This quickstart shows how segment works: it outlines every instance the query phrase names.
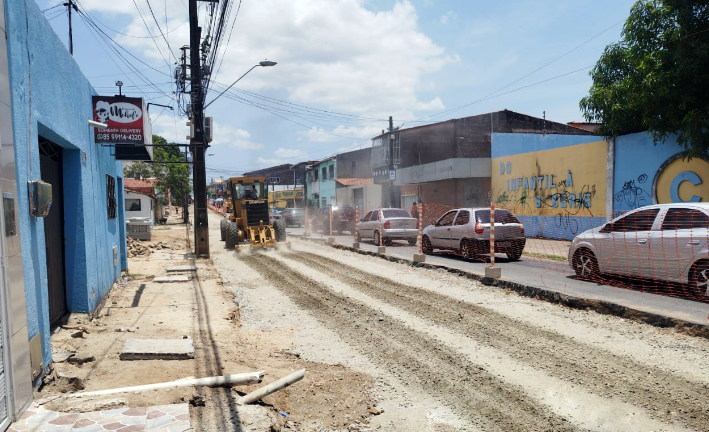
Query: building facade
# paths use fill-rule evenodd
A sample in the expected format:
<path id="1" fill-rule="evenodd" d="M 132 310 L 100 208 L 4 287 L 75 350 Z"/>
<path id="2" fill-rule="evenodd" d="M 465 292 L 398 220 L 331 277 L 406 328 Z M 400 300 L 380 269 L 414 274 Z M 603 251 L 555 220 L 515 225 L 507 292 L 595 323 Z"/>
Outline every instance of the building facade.
<path id="1" fill-rule="evenodd" d="M 97 309 L 113 284 L 127 266 L 122 164 L 112 154 L 112 148 L 95 144 L 93 129 L 88 126 L 87 119 L 94 119 L 92 97 L 96 93 L 48 22 L 35 2 L 6 1 L 0 10 L 5 11 L 2 23 L 6 39 L 0 57 L 7 51 L 7 60 L 0 68 L 0 96 L 3 121 L 0 125 L 2 145 L 0 151 L 3 198 L 14 200 L 16 232 L 3 242 L 10 254 L 4 257 L 12 269 L 12 275 L 6 275 L 7 306 L 11 311 L 9 339 L 24 338 L 27 345 L 26 356 L 27 370 L 15 370 L 21 363 L 10 358 L 11 369 L 10 386 L 32 380 L 41 374 L 51 362 L 50 330 L 69 312 L 91 313 Z M 27 184 L 39 180 L 50 183 L 52 191 L 52 203 L 47 217 L 31 216 Z M 31 386 L 28 393 L 22 389 L 13 389 L 13 400 L 8 401 L 10 415 L 17 414 L 31 401 Z M 12 342 L 12 351 L 25 356 L 20 339 L 17 350 Z M 16 178 L 16 192 L 10 191 Z M 20 285 L 23 299 L 19 298 Z"/>

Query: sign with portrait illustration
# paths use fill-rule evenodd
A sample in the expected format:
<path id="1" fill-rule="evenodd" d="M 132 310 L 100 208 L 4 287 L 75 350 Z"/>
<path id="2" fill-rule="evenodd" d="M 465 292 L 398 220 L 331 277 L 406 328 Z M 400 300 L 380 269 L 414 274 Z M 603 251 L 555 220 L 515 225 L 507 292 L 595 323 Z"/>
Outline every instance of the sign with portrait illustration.
<path id="1" fill-rule="evenodd" d="M 143 111 L 143 99 L 120 96 L 92 96 L 94 120 L 101 123 L 107 124 L 108 128 L 94 128 L 95 140 L 96 143 L 122 144 L 130 144 L 141 145 L 145 144 L 144 122 Z"/>

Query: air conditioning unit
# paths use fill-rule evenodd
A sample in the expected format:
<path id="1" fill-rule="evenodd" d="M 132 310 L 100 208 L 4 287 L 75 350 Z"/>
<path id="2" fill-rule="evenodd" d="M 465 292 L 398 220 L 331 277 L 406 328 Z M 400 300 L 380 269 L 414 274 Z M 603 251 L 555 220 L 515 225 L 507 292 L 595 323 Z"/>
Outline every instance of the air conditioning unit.
<path id="1" fill-rule="evenodd" d="M 212 141 L 213 133 L 213 118 L 211 117 L 205 117 L 204 120 L 204 133 L 205 139 L 208 143 Z"/>

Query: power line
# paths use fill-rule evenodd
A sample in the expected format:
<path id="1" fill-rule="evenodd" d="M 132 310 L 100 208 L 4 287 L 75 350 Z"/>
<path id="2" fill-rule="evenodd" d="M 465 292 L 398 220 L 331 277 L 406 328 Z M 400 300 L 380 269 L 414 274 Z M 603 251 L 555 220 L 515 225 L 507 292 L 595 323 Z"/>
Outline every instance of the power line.
<path id="1" fill-rule="evenodd" d="M 137 36 L 124 33 L 118 31 L 108 26 L 97 18 L 92 15 L 84 8 L 84 12 L 88 15 L 95 21 L 102 25 L 106 29 L 114 33 L 127 37 L 139 39 L 153 39 L 158 36 Z M 186 20 L 178 26 L 172 29 L 172 33 L 186 24 L 190 20 Z M 164 34 L 168 34 L 171 32 L 167 32 Z"/>
<path id="2" fill-rule="evenodd" d="M 144 24 L 148 32 L 152 37 L 152 32 L 151 32 L 142 12 L 137 3 L 136 0 L 132 0 L 135 6 L 138 11 L 142 21 Z M 157 43 L 157 41 L 153 38 L 152 40 L 161 56 L 164 60 L 168 68 L 168 71 L 172 72 L 172 68 L 169 62 L 162 52 L 162 51 Z"/>
<path id="3" fill-rule="evenodd" d="M 149 0 L 146 0 L 149 10 L 161 34 L 163 39 L 166 43 L 171 54 L 177 63 L 177 58 L 176 58 L 172 49 L 160 26 L 156 17 L 153 11 Z M 166 16 L 166 21 L 167 19 L 167 14 Z"/>

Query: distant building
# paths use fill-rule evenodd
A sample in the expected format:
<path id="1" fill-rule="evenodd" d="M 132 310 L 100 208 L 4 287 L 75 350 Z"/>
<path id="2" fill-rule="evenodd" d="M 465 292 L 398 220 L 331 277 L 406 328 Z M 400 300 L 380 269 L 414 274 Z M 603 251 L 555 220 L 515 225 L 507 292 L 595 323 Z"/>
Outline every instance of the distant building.
<path id="1" fill-rule="evenodd" d="M 339 154 L 311 164 L 306 173 L 306 198 L 309 206 L 316 208 L 321 208 L 331 205 L 345 204 L 338 199 L 337 188 L 348 186 L 355 183 L 371 183 L 371 147 Z M 354 202 L 354 198 L 348 198 L 348 202 Z"/>
<path id="2" fill-rule="evenodd" d="M 591 135 L 589 131 L 559 123 L 506 110 L 483 114 L 388 132 L 373 138 L 371 157 L 372 175 L 375 183 L 382 186 L 383 206 L 399 207 L 409 209 L 414 202 L 435 203 L 456 207 L 489 205 L 491 195 L 491 137 L 493 133 L 539 133 L 552 134 Z M 393 141 L 393 168 L 390 163 L 390 139 Z"/>

